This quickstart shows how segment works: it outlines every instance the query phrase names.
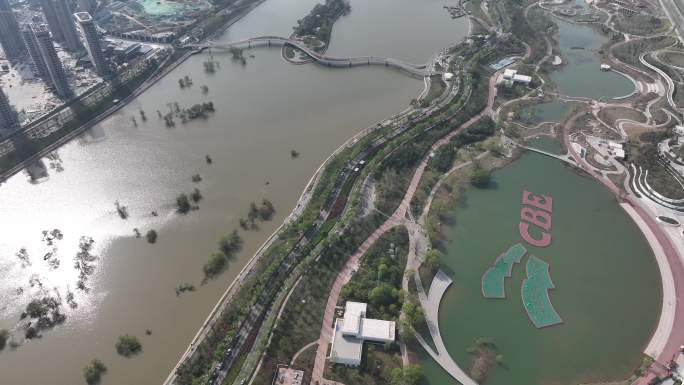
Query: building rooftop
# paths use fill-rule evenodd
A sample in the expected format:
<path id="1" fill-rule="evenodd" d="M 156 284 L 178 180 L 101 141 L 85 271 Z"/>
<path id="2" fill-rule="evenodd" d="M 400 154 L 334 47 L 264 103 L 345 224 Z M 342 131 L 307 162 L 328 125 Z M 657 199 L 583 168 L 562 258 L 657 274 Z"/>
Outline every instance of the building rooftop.
<path id="1" fill-rule="evenodd" d="M 532 78 L 530 76 L 524 75 L 516 74 L 513 76 L 513 80 L 516 82 L 527 84 L 528 84 L 531 82 Z"/>
<path id="2" fill-rule="evenodd" d="M 362 339 L 382 342 L 393 341 L 395 338 L 395 323 L 391 321 L 363 318 L 361 321 L 361 325 L 360 332 L 358 336 Z"/>
<path id="3" fill-rule="evenodd" d="M 354 366 L 358 366 L 361 361 L 363 342 L 368 341 L 385 343 L 395 341 L 396 326 L 394 321 L 389 321 L 366 318 L 366 314 L 367 304 L 358 302 L 348 301 L 345 305 L 345 310 L 344 317 L 336 319 L 330 356 L 331 361 L 337 363 Z"/>
<path id="4" fill-rule="evenodd" d="M 517 74 L 517 70 L 509 69 L 505 69 L 503 73 L 504 80 L 505 79 L 511 79 Z"/>
<path id="5" fill-rule="evenodd" d="M 79 23 L 88 22 L 92 22 L 93 20 L 91 15 L 87 12 L 78 12 L 74 14 L 74 16 Z"/>

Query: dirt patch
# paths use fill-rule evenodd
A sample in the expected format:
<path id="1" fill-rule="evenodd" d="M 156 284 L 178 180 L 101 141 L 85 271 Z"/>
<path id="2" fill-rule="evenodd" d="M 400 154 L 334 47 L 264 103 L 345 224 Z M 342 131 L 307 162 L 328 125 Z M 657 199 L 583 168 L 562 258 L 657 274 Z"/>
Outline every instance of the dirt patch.
<path id="1" fill-rule="evenodd" d="M 630 139 L 636 139 L 642 134 L 653 130 L 653 128 L 647 126 L 631 123 L 625 123 L 622 127 Z"/>
<path id="2" fill-rule="evenodd" d="M 609 108 L 604 108 L 599 111 L 598 115 L 603 121 L 612 126 L 615 126 L 615 122 L 619 119 L 627 119 L 642 123 L 645 123 L 647 120 L 643 113 L 630 108 L 622 107 L 607 107 Z"/>
<path id="3" fill-rule="evenodd" d="M 659 54 L 658 56 L 661 61 L 665 63 L 681 67 L 684 67 L 684 52 L 678 51 L 667 51 Z"/>

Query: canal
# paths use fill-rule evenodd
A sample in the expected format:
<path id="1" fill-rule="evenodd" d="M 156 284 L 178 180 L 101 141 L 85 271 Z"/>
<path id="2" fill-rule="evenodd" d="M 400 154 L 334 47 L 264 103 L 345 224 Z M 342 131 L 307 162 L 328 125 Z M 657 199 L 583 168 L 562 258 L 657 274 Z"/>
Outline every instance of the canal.
<path id="1" fill-rule="evenodd" d="M 355 133 L 404 109 L 422 90 L 423 82 L 379 66 L 336 70 L 313 65 L 291 65 L 283 61 L 278 50 L 264 48 L 246 52 L 247 66 L 231 61 L 229 54 L 213 53 L 221 65 L 215 74 L 205 74 L 203 64 L 212 54 L 195 55 L 121 111 L 63 147 L 30 171 L 19 173 L 0 186 L 0 230 L 5 236 L 0 246 L 0 328 L 15 329 L 24 308 L 32 298 L 74 292 L 77 309 L 65 307 L 66 323 L 44 333 L 43 338 L 23 342 L 15 349 L 6 348 L 0 355 L 2 383 L 70 385 L 83 383 L 81 369 L 93 358 L 99 358 L 109 367 L 102 384 L 159 384 L 166 376 L 222 293 L 252 254 L 290 212 L 315 169 L 336 148 Z M 432 53 L 465 37 L 467 21 L 451 19 L 440 1 L 390 0 L 351 0 L 352 12 L 334 27 L 329 55 L 385 55 L 418 63 L 428 61 Z M 265 34 L 288 36 L 297 20 L 307 14 L 316 0 L 268 0 L 228 30 L 221 40 L 228 41 Z M 219 278 L 201 286 L 203 267 L 221 235 L 238 228 L 238 219 L 247 215 L 250 202 L 265 198 L 270 200 L 278 211 L 272 221 L 261 223 L 258 231 L 241 231 L 244 247 Z M 176 101 L 180 107 L 212 100 L 217 112 L 209 117 L 167 128 L 157 114 Z M 81 236 L 93 237 L 96 270 L 88 281 L 89 293 L 76 290 L 77 275 L 73 262 Z M 120 358 L 113 347 L 119 335 L 135 334 L 143 345 L 142 355 L 129 359 Z M 196 186 L 204 195 L 198 209 L 184 216 L 175 213 L 175 197 L 192 191 Z M 135 227 L 144 234 L 152 228 L 159 233 L 156 245 L 134 237 Z M 60 229 L 63 239 L 43 240 L 42 230 Z M 197 290 L 176 296 L 175 288 L 182 283 L 194 284 Z M 15 254 L 25 247 L 32 264 L 23 266 Z M 127 207 L 129 219 L 120 219 L 115 208 L 116 200 Z M 193 87 L 179 88 L 178 79 L 187 75 L 193 80 Z M 291 149 L 301 153 L 297 159 L 290 158 Z M 47 262 L 59 260 L 59 268 L 50 267 Z M 202 182 L 194 183 L 190 178 L 198 173 Z M 214 161 L 210 166 L 204 159 L 208 153 Z M 140 109 L 145 110 L 147 121 L 140 118 Z M 208 85 L 207 95 L 199 88 Z"/>

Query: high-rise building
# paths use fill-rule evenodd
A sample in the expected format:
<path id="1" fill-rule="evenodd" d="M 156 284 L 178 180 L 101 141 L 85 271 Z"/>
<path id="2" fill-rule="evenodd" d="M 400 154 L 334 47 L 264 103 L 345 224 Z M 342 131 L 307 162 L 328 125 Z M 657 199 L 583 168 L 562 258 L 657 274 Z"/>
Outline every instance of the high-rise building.
<path id="1" fill-rule="evenodd" d="M 9 129 L 18 128 L 19 124 L 16 112 L 14 110 L 9 103 L 8 99 L 1 88 L 0 91 L 0 128 L 5 129 Z"/>
<path id="2" fill-rule="evenodd" d="M 83 47 L 79 38 L 72 12 L 68 0 L 53 0 L 54 9 L 61 29 L 64 36 L 64 40 L 63 44 L 65 49 L 72 51 L 80 51 Z"/>
<path id="3" fill-rule="evenodd" d="M 16 58 L 22 56 L 26 50 L 17 21 L 8 0 L 0 0 L 0 44 L 8 58 Z"/>
<path id="4" fill-rule="evenodd" d="M 97 73 L 102 76 L 108 74 L 108 68 L 101 45 L 100 39 L 97 32 L 95 24 L 91 15 L 87 12 L 79 12 L 74 14 L 74 17 L 78 24 L 90 59 Z"/>
<path id="5" fill-rule="evenodd" d="M 60 43 L 64 41 L 64 35 L 58 19 L 56 12 L 55 7 L 52 0 L 40 0 L 41 7 L 45 16 L 48 26 L 54 40 Z"/>
<path id="6" fill-rule="evenodd" d="M 72 92 L 69 86 L 64 68 L 57 54 L 53 40 L 47 27 L 45 24 L 33 24 L 32 29 L 41 55 L 45 63 L 52 80 L 52 84 L 56 93 L 63 98 L 70 97 Z"/>
<path id="7" fill-rule="evenodd" d="M 24 40 L 30 56 L 33 62 L 34 71 L 49 85 L 52 86 L 52 80 L 47 66 L 43 58 L 39 48 L 38 43 L 33 31 L 30 26 L 24 26 L 22 33 Z"/>

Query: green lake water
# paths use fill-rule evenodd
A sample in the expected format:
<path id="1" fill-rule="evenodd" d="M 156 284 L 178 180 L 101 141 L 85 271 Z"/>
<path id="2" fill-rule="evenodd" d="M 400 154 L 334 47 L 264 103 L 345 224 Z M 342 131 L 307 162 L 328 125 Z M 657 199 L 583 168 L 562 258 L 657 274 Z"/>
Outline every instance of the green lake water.
<path id="1" fill-rule="evenodd" d="M 452 213 L 453 223 L 446 227 L 447 248 L 443 264 L 454 282 L 444 296 L 440 309 L 441 332 L 449 352 L 464 370 L 470 370 L 471 358 L 465 350 L 480 337 L 493 337 L 505 364 L 492 370 L 486 383 L 492 385 L 519 385 L 574 384 L 625 378 L 640 362 L 643 350 L 657 322 L 662 293 L 657 266 L 648 245 L 638 229 L 616 203 L 615 199 L 597 183 L 576 173 L 559 162 L 529 151 L 512 164 L 494 173 L 492 187 L 488 189 L 470 189 L 464 193 Z M 562 324 L 542 329 L 535 328 L 524 310 L 520 294 L 527 261 L 532 254 L 550 264 L 550 274 L 556 288 L 550 292 L 551 302 L 563 320 Z M 536 248 L 524 242 L 518 232 L 522 191 L 526 189 L 534 193 L 550 195 L 553 199 L 551 245 L 545 248 Z M 517 242 L 522 242 L 530 253 L 515 267 L 511 278 L 506 279 L 507 299 L 484 299 L 481 290 L 481 277 L 499 255 Z M 440 385 L 457 383 L 421 351 L 421 360 L 427 377 L 426 384 Z M 547 146 L 553 145 L 551 138 L 543 138 Z"/>
<path id="2" fill-rule="evenodd" d="M 608 37 L 587 26 L 573 24 L 556 20 L 559 28 L 558 41 L 565 65 L 559 70 L 555 71 L 550 75 L 551 79 L 558 87 L 561 94 L 569 96 L 581 96 L 595 98 L 610 98 L 628 95 L 634 90 L 634 84 L 627 78 L 617 73 L 610 71 L 601 71 L 600 67 L 601 63 L 600 57 L 596 54 L 602 45 L 607 41 Z"/>
<path id="3" fill-rule="evenodd" d="M 541 135 L 527 141 L 527 145 L 531 147 L 535 148 L 555 154 L 564 154 L 565 152 L 560 142 L 554 138 L 547 135 Z"/>
<path id="4" fill-rule="evenodd" d="M 554 100 L 550 102 L 533 105 L 523 108 L 520 112 L 519 120 L 528 124 L 535 125 L 540 123 L 549 121 L 558 122 L 562 120 L 567 115 L 573 104 L 574 103 L 566 103 L 559 100 Z"/>
<path id="5" fill-rule="evenodd" d="M 177 3 L 164 0 L 139 0 L 139 3 L 147 14 L 156 16 L 163 15 L 171 15 L 176 12 L 180 11 L 183 6 Z"/>

